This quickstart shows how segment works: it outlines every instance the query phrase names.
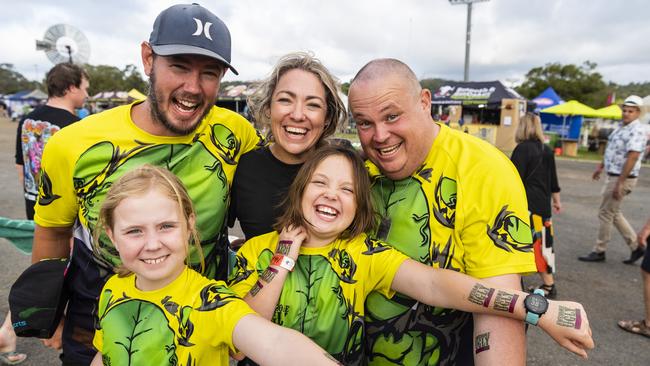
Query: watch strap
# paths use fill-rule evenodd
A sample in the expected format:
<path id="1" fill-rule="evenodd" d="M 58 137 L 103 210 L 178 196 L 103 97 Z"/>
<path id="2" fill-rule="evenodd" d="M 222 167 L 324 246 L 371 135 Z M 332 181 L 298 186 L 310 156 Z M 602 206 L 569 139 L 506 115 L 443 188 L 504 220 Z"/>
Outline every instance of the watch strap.
<path id="1" fill-rule="evenodd" d="M 270 264 L 276 266 L 286 269 L 289 271 L 293 271 L 293 270 L 295 266 L 295 260 L 290 257 L 277 253 L 272 257 Z"/>
<path id="2" fill-rule="evenodd" d="M 525 322 L 532 325 L 536 326 L 537 325 L 539 321 L 540 315 L 535 313 L 529 312 L 527 312 L 526 315 Z"/>

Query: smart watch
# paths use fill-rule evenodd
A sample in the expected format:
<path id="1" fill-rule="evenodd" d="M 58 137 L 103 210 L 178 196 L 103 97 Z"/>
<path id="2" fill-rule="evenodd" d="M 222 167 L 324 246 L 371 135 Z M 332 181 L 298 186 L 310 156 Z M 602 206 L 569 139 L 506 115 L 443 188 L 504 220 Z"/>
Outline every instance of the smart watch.
<path id="1" fill-rule="evenodd" d="M 547 311 L 548 307 L 548 301 L 544 295 L 544 291 L 540 289 L 535 289 L 533 293 L 528 295 L 524 300 L 524 304 L 526 312 L 525 322 L 532 325 L 537 325 L 540 317 Z"/>

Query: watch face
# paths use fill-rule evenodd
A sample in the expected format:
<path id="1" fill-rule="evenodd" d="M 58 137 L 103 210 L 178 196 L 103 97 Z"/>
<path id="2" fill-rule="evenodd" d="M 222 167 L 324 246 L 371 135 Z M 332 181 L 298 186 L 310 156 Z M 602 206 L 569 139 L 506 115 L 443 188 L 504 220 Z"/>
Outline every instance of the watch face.
<path id="1" fill-rule="evenodd" d="M 540 314 L 545 313 L 548 307 L 548 302 L 546 298 L 540 295 L 536 294 L 531 294 L 525 298 L 524 304 L 527 310 L 533 313 Z"/>

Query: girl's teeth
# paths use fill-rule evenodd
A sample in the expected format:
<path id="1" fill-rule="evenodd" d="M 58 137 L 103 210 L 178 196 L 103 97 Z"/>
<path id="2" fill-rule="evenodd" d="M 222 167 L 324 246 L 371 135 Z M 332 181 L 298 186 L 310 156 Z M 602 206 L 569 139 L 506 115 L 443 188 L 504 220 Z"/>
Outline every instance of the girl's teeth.
<path id="1" fill-rule="evenodd" d="M 335 215 L 337 214 L 336 210 L 333 209 L 329 207 L 323 206 L 319 206 L 318 208 L 317 206 L 317 211 L 318 211 L 325 214 L 334 216 Z"/>
<path id="2" fill-rule="evenodd" d="M 162 256 L 164 257 L 161 257 L 153 259 L 144 259 L 143 261 L 148 264 L 157 264 L 162 262 L 166 257 Z"/>

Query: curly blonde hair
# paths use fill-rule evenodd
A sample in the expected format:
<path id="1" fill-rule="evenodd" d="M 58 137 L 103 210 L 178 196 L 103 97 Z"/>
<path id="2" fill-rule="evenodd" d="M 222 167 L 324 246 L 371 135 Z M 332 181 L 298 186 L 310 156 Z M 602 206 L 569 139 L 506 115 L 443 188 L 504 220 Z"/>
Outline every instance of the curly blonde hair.
<path id="1" fill-rule="evenodd" d="M 286 55 L 280 58 L 269 76 L 255 85 L 255 90 L 247 99 L 248 106 L 255 121 L 265 126 L 270 126 L 270 110 L 272 97 L 276 87 L 281 77 L 286 73 L 294 69 L 299 69 L 314 74 L 321 82 L 325 90 L 327 108 L 325 122 L 325 126 L 322 134 L 317 142 L 316 146 L 321 146 L 324 140 L 335 132 L 338 125 L 343 124 L 347 117 L 347 111 L 345 106 L 339 95 L 339 82 L 328 70 L 313 54 L 305 52 L 294 52 Z M 274 141 L 272 134 L 269 129 L 267 136 L 268 141 Z"/>

